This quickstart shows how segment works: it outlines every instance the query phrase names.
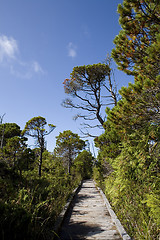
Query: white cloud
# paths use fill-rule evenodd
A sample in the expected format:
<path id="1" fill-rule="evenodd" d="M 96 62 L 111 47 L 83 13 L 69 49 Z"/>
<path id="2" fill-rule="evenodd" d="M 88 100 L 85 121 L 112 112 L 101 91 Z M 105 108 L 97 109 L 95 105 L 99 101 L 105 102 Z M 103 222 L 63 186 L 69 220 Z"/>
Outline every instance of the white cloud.
<path id="1" fill-rule="evenodd" d="M 40 65 L 37 61 L 27 62 L 29 63 L 25 62 L 15 61 L 13 65 L 12 63 L 10 66 L 10 73 L 15 76 L 22 79 L 30 79 L 36 74 L 45 74 L 44 70 L 43 70 Z"/>
<path id="2" fill-rule="evenodd" d="M 43 69 L 41 67 L 37 61 L 33 61 L 32 66 L 33 69 L 35 73 L 44 73 Z"/>
<path id="3" fill-rule="evenodd" d="M 16 54 L 17 54 L 19 50 L 18 49 L 17 41 L 11 37 L 11 38 L 6 37 L 8 36 L 1 35 L 0 38 L 0 62 L 3 62 L 6 58 L 7 60 L 10 59 L 14 59 L 16 58 Z"/>
<path id="4" fill-rule="evenodd" d="M 19 49 L 17 41 L 14 38 L 10 37 L 10 38 L 4 35 L 0 35 L 0 64 L 1 66 L 4 62 L 5 67 L 9 68 L 11 74 L 19 78 L 31 79 L 32 78 L 34 74 L 39 74 L 37 73 L 43 74 L 45 73 L 41 66 L 40 65 L 37 61 L 22 61 L 18 53 L 20 52 Z"/>
<path id="5" fill-rule="evenodd" d="M 68 45 L 68 56 L 73 58 L 76 57 L 77 53 L 76 50 L 77 48 L 71 41 Z"/>
<path id="6" fill-rule="evenodd" d="M 19 68 L 21 69 L 14 67 L 16 66 L 11 65 L 10 68 L 10 73 L 16 77 L 18 78 L 25 79 L 31 79 L 33 75 L 33 72 L 28 69 L 24 68 Z"/>

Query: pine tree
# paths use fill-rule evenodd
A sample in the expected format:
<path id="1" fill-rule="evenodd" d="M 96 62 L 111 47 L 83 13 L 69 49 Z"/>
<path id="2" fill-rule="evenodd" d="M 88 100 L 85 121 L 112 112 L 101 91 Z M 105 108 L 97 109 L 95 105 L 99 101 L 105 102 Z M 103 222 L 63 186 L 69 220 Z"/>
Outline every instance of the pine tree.
<path id="1" fill-rule="evenodd" d="M 106 191 L 117 212 L 132 236 L 136 239 L 158 239 L 159 235 L 158 230 L 160 225 L 159 217 L 160 209 L 158 204 L 160 193 L 159 189 L 160 179 L 160 163 L 159 159 L 160 145 L 160 80 L 159 74 L 160 70 L 160 2 L 156 0 L 124 0 L 122 5 L 119 5 L 118 10 L 120 17 L 120 22 L 122 29 L 114 41 L 115 47 L 112 52 L 113 57 L 121 70 L 128 74 L 134 75 L 136 79 L 134 83 L 120 89 L 121 99 L 115 107 L 111 110 L 107 111 L 108 115 L 107 120 L 104 125 L 106 129 L 105 133 L 99 137 L 97 141 L 101 151 L 98 157 L 104 159 L 110 163 L 112 167 L 112 171 L 106 181 Z M 120 151 L 114 155 L 111 151 L 115 149 Z M 137 218 L 137 212 L 139 212 L 139 216 Z"/>
<path id="2" fill-rule="evenodd" d="M 121 32 L 116 37 L 114 41 L 115 45 L 116 45 L 112 52 L 112 56 L 118 65 L 120 70 L 122 70 L 128 74 L 136 75 L 140 73 L 144 75 L 144 74 L 153 79 L 159 74 L 160 68 L 160 15 L 160 4 L 159 0 L 141 0 L 143 1 L 135 0 L 124 0 L 122 6 L 120 3 L 118 6 L 118 13 L 120 14 L 119 21 L 122 28 Z"/>
<path id="3" fill-rule="evenodd" d="M 75 158 L 80 151 L 84 148 L 85 144 L 85 142 L 79 138 L 78 134 L 73 133 L 69 130 L 65 130 L 67 131 L 60 132 L 59 136 L 56 137 L 56 147 L 54 150 L 55 156 L 60 158 L 61 159 L 62 159 L 64 165 L 67 169 L 67 172 L 70 174 L 71 167 Z"/>
<path id="4" fill-rule="evenodd" d="M 116 85 L 113 79 L 112 80 L 113 71 L 111 68 L 111 59 L 109 56 L 106 60 L 106 63 L 102 64 L 101 63 L 90 65 L 80 66 L 74 67 L 69 79 L 67 79 L 63 82 L 64 86 L 65 92 L 72 97 L 72 99 L 68 98 L 64 100 L 62 105 L 67 108 L 73 108 L 82 111 L 76 115 L 74 119 L 81 118 L 86 121 L 82 124 L 85 128 L 85 132 L 82 132 L 86 135 L 92 135 L 90 130 L 96 127 L 102 128 L 105 120 L 105 116 L 103 113 L 104 108 L 108 105 L 112 105 L 112 106 L 117 104 L 117 92 Z M 88 120 L 89 124 L 86 122 Z M 97 122 L 98 119 L 98 124 Z"/>
<path id="5" fill-rule="evenodd" d="M 23 131 L 22 132 L 24 135 L 33 137 L 36 141 L 36 146 L 37 144 L 40 149 L 40 153 L 39 166 L 39 176 L 41 176 L 42 158 L 43 153 L 45 149 L 45 136 L 49 135 L 55 128 L 55 125 L 51 124 L 48 124 L 49 129 L 48 132 L 45 128 L 46 124 L 47 124 L 46 119 L 40 116 L 39 116 L 31 119 L 27 122 Z"/>

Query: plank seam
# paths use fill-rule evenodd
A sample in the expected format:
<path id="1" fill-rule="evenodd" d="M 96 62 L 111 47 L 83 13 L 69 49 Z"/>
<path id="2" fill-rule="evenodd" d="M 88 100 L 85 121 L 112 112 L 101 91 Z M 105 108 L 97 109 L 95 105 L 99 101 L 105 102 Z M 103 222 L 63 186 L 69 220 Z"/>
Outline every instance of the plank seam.
<path id="1" fill-rule="evenodd" d="M 64 219 L 73 200 L 75 196 L 79 190 L 82 185 L 82 182 L 81 182 L 78 187 L 74 189 L 70 197 L 64 207 L 62 211 L 59 215 L 54 225 L 53 230 L 53 231 L 55 235 L 54 237 L 55 239 L 62 225 Z"/>
<path id="2" fill-rule="evenodd" d="M 123 240 L 132 240 L 130 236 L 127 233 L 122 225 L 120 221 L 117 217 L 110 204 L 108 200 L 102 190 L 97 186 L 96 185 L 95 181 L 93 181 L 97 189 L 100 193 L 107 208 L 112 219 L 112 220 L 115 224 L 117 229 L 121 236 Z"/>

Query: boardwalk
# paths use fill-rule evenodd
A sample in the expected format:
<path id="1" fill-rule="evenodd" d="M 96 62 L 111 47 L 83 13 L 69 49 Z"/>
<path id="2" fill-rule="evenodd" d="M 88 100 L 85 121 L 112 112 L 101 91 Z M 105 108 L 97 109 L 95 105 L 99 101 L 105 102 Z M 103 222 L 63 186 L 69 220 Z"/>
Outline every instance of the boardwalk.
<path id="1" fill-rule="evenodd" d="M 92 180 L 88 180 L 83 183 L 82 187 L 76 197 L 62 225 L 61 231 L 57 239 L 66 240 L 86 239 L 90 240 L 93 239 L 102 240 L 100 239 L 107 240 L 115 239 L 120 240 L 122 239 L 118 232 L 114 223 L 113 223 L 110 215 L 99 192 L 96 188 Z"/>

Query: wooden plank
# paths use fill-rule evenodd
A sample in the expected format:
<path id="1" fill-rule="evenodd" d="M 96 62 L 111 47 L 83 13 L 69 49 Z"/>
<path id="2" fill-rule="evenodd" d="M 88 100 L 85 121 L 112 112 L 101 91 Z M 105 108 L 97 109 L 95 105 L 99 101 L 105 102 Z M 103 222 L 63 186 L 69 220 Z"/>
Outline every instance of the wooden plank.
<path id="1" fill-rule="evenodd" d="M 90 240 L 94 239 L 101 240 L 123 240 L 108 210 L 100 192 L 95 186 L 94 182 L 91 180 L 84 181 L 80 190 L 71 205 L 62 225 L 61 230 L 57 239 L 65 240 L 74 239 L 72 240 L 85 239 Z"/>

